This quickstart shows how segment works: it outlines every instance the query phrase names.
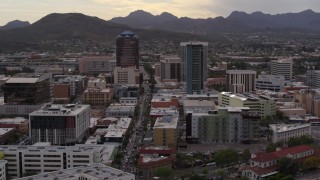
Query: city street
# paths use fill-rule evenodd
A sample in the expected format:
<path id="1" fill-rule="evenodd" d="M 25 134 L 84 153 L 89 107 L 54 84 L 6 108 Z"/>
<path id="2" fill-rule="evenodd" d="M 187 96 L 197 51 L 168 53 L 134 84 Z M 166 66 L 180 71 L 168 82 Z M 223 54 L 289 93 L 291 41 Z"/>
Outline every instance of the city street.
<path id="1" fill-rule="evenodd" d="M 145 91 L 143 95 L 139 97 L 138 105 L 140 105 L 140 110 L 139 115 L 136 121 L 134 126 L 132 135 L 126 148 L 125 151 L 123 161 L 124 159 L 122 170 L 127 171 L 125 172 L 135 173 L 135 159 L 137 152 L 137 147 L 138 149 L 140 143 L 144 141 L 143 140 L 145 132 L 143 132 L 143 121 L 145 120 L 144 111 L 145 113 L 147 107 L 150 100 L 149 96 L 150 94 L 150 90 L 149 85 L 147 82 L 143 82 L 142 85 L 144 87 Z"/>

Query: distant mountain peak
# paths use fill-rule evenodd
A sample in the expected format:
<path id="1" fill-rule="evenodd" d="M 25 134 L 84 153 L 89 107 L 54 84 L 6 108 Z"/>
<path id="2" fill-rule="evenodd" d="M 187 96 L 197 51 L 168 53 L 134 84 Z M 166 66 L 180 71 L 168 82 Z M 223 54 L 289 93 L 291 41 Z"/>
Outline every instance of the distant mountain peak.
<path id="1" fill-rule="evenodd" d="M 19 28 L 25 27 L 30 25 L 31 24 L 27 21 L 13 20 L 15 21 L 11 21 L 6 24 L 7 25 L 1 26 L 0 25 L 0 30 L 6 30 L 10 29 Z"/>
<path id="2" fill-rule="evenodd" d="M 315 14 L 317 12 L 312 11 L 314 10 L 308 9 L 306 10 L 301 12 L 301 13 L 308 14 Z"/>
<path id="3" fill-rule="evenodd" d="M 140 18 L 144 16 L 146 17 L 147 15 L 148 17 L 155 16 L 150 13 L 142 10 L 138 10 L 133 12 L 132 12 L 126 17 L 136 18 Z"/>

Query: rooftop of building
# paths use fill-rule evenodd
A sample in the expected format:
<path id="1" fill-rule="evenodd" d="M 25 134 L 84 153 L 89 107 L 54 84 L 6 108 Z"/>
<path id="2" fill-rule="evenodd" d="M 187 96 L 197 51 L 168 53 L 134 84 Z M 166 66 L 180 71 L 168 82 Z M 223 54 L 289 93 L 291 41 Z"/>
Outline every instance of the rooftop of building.
<path id="1" fill-rule="evenodd" d="M 81 177 L 88 179 L 103 180 L 109 179 L 116 180 L 133 180 L 135 179 L 135 175 L 107 166 L 106 166 L 102 164 L 89 164 L 91 165 L 76 167 L 77 168 L 72 168 L 56 171 L 48 173 L 38 174 L 38 175 L 23 177 L 25 178 L 20 178 L 20 180 L 55 180 L 76 179 L 81 179 Z"/>
<path id="2" fill-rule="evenodd" d="M 201 45 L 208 46 L 208 42 L 193 41 L 188 41 L 190 42 L 180 42 L 180 46 L 193 45 Z"/>
<path id="3" fill-rule="evenodd" d="M 50 76 L 49 74 L 41 73 L 19 73 L 15 75 L 7 80 L 6 83 L 34 83 L 42 81 L 50 78 Z"/>
<path id="4" fill-rule="evenodd" d="M 83 92 L 86 93 L 93 93 L 91 92 L 100 93 L 98 92 L 103 93 L 109 93 L 113 91 L 109 88 L 105 88 L 101 89 L 97 87 L 89 87 Z"/>
<path id="5" fill-rule="evenodd" d="M 78 114 L 87 108 L 90 108 L 90 105 L 78 104 L 47 104 L 39 110 L 33 112 L 29 115 L 36 116 L 47 116 L 51 115 L 58 116 L 73 116 Z"/>
<path id="6" fill-rule="evenodd" d="M 114 111 L 123 112 L 134 111 L 135 106 L 134 105 L 120 104 L 112 104 L 107 108 L 106 112 Z"/>
<path id="7" fill-rule="evenodd" d="M 183 106 L 186 107 L 210 107 L 215 108 L 215 104 L 214 101 L 202 100 L 184 100 L 183 102 Z"/>
<path id="8" fill-rule="evenodd" d="M 107 138 L 122 138 L 125 134 L 127 130 L 128 129 L 113 128 L 108 128 L 105 133 L 106 133 L 104 137 Z M 108 126 L 111 127 L 111 126 L 112 125 Z"/>
<path id="9" fill-rule="evenodd" d="M 14 128 L 0 128 L 0 136 L 2 136 L 9 132 L 14 131 Z"/>
<path id="10" fill-rule="evenodd" d="M 272 60 L 271 62 L 285 63 L 292 63 L 292 58 L 283 58 L 276 60 Z"/>
<path id="11" fill-rule="evenodd" d="M 0 119 L 0 123 L 3 124 L 17 124 L 24 123 L 28 122 L 28 119 L 21 117 L 17 117 L 13 118 L 4 118 Z"/>
<path id="12" fill-rule="evenodd" d="M 75 153 L 80 152 L 78 153 L 85 152 L 93 152 L 98 150 L 102 150 L 107 153 L 111 154 L 113 151 L 113 146 L 107 145 L 108 144 L 100 145 L 93 145 L 77 144 L 74 146 L 51 146 L 50 143 L 44 142 L 39 142 L 41 143 L 36 143 L 33 145 L 0 145 L 0 151 L 7 152 L 5 153 L 12 152 L 28 152 L 32 153 L 41 152 L 64 152 Z"/>
<path id="13" fill-rule="evenodd" d="M 311 125 L 310 123 L 306 123 L 304 124 L 271 124 L 269 125 L 271 129 L 275 132 L 281 133 L 282 132 L 290 131 L 299 129 L 304 128 L 310 127 Z"/>
<path id="14" fill-rule="evenodd" d="M 226 73 L 229 74 L 256 74 L 256 71 L 252 70 L 227 70 Z"/>
<path id="15" fill-rule="evenodd" d="M 178 115 L 179 113 L 177 109 L 173 108 L 151 108 L 150 115 L 154 115 L 152 116 L 159 115 L 176 115 L 174 114 Z"/>
<path id="16" fill-rule="evenodd" d="M 175 129 L 177 128 L 178 120 L 179 118 L 175 116 L 165 116 L 161 117 L 157 118 L 157 119 L 154 125 L 154 129 L 161 128 L 171 128 Z"/>
<path id="17" fill-rule="evenodd" d="M 289 154 L 293 155 L 304 152 L 311 150 L 313 150 L 313 148 L 309 146 L 305 145 L 298 145 L 300 146 L 290 147 L 292 148 L 287 148 L 273 152 L 269 153 L 264 153 L 256 154 L 258 155 L 250 160 L 254 161 L 261 162 L 266 162 L 279 159 L 283 157 L 287 157 Z"/>

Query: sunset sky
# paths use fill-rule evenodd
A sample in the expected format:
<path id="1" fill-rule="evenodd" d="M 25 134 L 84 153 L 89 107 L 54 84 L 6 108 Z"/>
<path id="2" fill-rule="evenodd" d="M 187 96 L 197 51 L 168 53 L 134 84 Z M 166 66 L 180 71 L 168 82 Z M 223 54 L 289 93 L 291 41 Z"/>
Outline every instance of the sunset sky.
<path id="1" fill-rule="evenodd" d="M 192 0 L 1 0 L 0 7 L 0 25 L 3 25 L 10 21 L 18 19 L 32 23 L 38 20 L 44 16 L 51 13 L 64 13 L 77 12 L 92 16 L 96 16 L 103 19 L 108 20 L 113 17 L 122 16 L 126 16 L 131 12 L 137 10 L 144 10 L 156 15 L 165 12 L 169 12 L 179 17 L 187 16 L 194 18 L 204 18 L 220 16 L 226 17 L 233 11 L 244 11 L 248 13 L 251 13 L 255 11 L 261 11 L 265 13 L 273 14 L 291 12 L 299 12 L 310 8 L 316 12 L 320 12 L 320 0 L 200 0 L 196 1 Z"/>

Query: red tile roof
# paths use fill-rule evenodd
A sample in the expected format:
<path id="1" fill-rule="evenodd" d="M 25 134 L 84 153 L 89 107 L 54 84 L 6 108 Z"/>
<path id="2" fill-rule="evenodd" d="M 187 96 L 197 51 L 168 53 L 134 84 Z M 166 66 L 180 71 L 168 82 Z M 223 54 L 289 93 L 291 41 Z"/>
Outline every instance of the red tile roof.
<path id="1" fill-rule="evenodd" d="M 256 166 L 257 167 L 252 167 L 248 166 L 241 168 L 241 171 L 251 170 L 252 171 L 258 175 L 261 175 L 271 173 L 277 171 L 278 165 L 272 165 L 274 166 L 270 166 L 265 168 L 261 168 Z"/>
<path id="2" fill-rule="evenodd" d="M 311 150 L 313 150 L 313 148 L 309 146 L 305 145 L 299 145 L 301 146 L 297 146 L 289 148 L 288 148 L 278 151 L 270 153 L 261 154 L 257 154 L 257 157 L 251 159 L 252 161 L 261 162 L 266 162 L 279 159 L 283 157 L 285 157 L 290 154 L 294 155 L 297 154 Z"/>

